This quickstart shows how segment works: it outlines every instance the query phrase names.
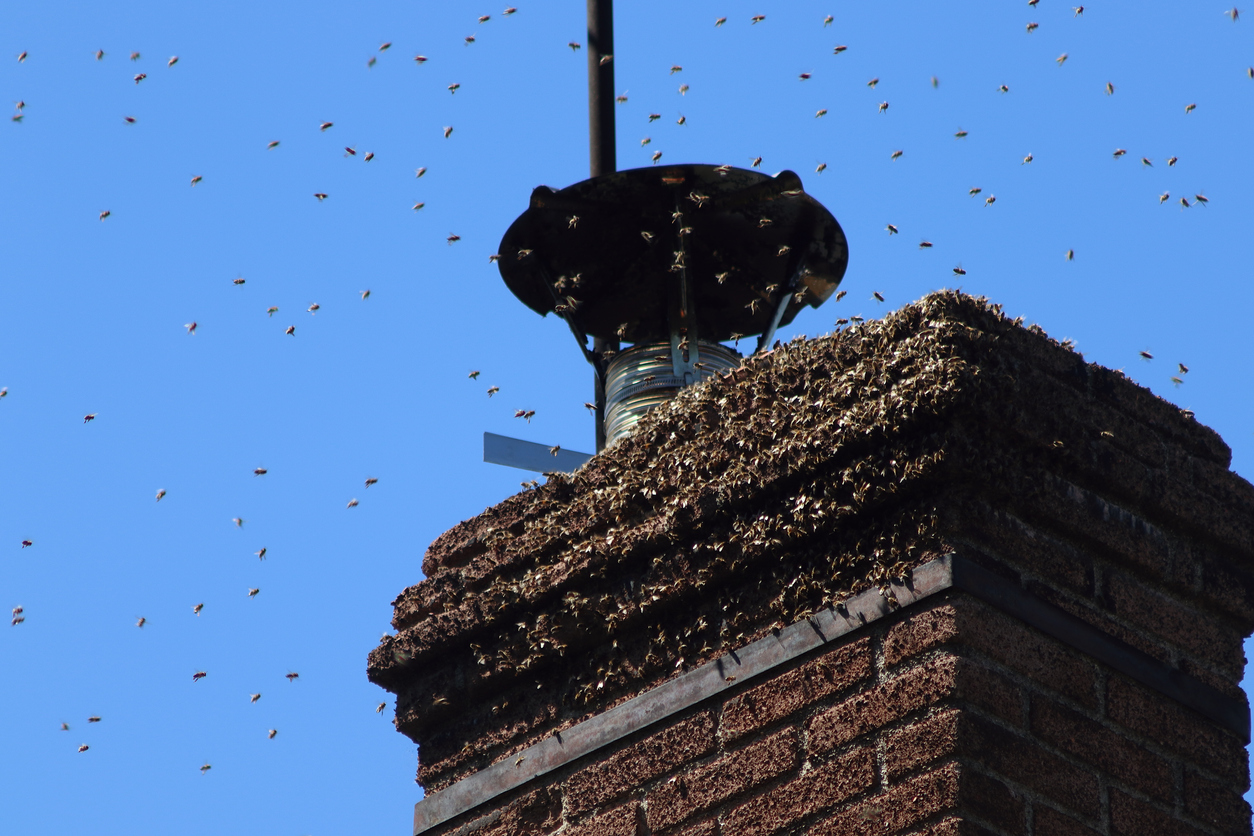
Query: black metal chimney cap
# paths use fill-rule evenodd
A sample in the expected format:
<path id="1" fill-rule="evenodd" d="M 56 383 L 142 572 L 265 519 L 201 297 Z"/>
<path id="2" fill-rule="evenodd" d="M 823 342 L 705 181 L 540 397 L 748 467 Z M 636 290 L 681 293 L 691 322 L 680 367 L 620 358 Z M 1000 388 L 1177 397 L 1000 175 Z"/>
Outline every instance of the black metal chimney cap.
<path id="1" fill-rule="evenodd" d="M 790 295 L 778 324 L 788 324 L 806 303 L 816 308 L 836 290 L 848 263 L 847 241 L 837 220 L 803 189 L 799 176 L 789 170 L 772 177 L 753 170 L 694 164 L 626 170 L 592 178 L 556 191 L 543 185 L 532 192 L 530 207 L 506 231 L 499 248 L 499 268 L 506 285 L 523 303 L 543 316 L 555 310 L 582 333 L 608 340 L 622 339 L 634 343 L 668 340 L 670 289 L 684 271 L 690 287 L 697 331 L 701 339 L 720 341 L 761 333 L 770 328 L 785 294 Z"/>

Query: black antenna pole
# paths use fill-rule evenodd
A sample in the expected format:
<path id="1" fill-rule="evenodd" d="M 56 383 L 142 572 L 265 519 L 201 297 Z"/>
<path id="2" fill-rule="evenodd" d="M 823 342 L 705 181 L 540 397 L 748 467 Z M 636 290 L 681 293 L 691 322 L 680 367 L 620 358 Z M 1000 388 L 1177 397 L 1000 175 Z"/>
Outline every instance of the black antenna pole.
<path id="1" fill-rule="evenodd" d="M 612 0 L 587 0 L 587 46 L 589 93 L 589 105 L 590 175 L 594 177 L 615 172 L 617 168 L 616 164 L 613 24 Z M 605 389 L 605 352 L 619 350 L 618 341 L 593 338 L 593 351 L 598 360 L 595 368 L 596 448 L 599 454 L 606 444 L 605 425 L 606 398 Z"/>

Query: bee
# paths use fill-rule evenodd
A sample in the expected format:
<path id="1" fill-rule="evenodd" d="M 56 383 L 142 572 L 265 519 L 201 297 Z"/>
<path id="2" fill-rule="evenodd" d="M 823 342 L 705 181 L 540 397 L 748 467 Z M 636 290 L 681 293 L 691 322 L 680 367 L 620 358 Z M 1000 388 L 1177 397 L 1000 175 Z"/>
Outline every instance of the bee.
<path id="1" fill-rule="evenodd" d="M 699 193 L 694 190 L 687 196 L 689 200 L 695 203 L 699 209 L 705 202 L 710 198 L 706 195 Z M 717 171 L 722 168 L 730 170 L 730 166 L 723 166 L 715 169 Z M 727 172 L 719 172 L 723 174 Z"/>
<path id="2" fill-rule="evenodd" d="M 1191 103 L 1185 106 L 1185 110 L 1186 114 L 1190 113 L 1196 109 L 1196 103 Z"/>
<path id="3" fill-rule="evenodd" d="M 759 156 L 753 159 L 751 163 L 751 167 L 756 168 L 760 168 L 761 163 L 763 157 Z"/>
<path id="4" fill-rule="evenodd" d="M 134 51 L 129 55 L 130 60 L 135 61 L 140 59 L 141 55 L 139 51 Z"/>
<path id="5" fill-rule="evenodd" d="M 413 59 L 419 66 L 426 62 L 428 58 L 422 55 L 416 55 Z"/>
<path id="6" fill-rule="evenodd" d="M 1009 88 L 1006 84 L 1002 84 L 998 88 L 1000 92 L 1004 94 L 1009 92 Z"/>
<path id="7" fill-rule="evenodd" d="M 87 721 L 89 723 L 96 723 L 100 722 L 102 718 L 99 716 L 90 716 Z"/>
<path id="8" fill-rule="evenodd" d="M 369 68 L 373 68 L 377 62 L 377 57 L 372 55 L 367 61 L 367 65 Z"/>
<path id="9" fill-rule="evenodd" d="M 787 245 L 781 245 L 777 251 L 776 256 L 781 257 L 787 255 L 791 251 L 791 247 Z"/>
<path id="10" fill-rule="evenodd" d="M 261 698 L 261 693 L 250 693 L 250 704 L 255 703 Z"/>
<path id="11" fill-rule="evenodd" d="M 815 169 L 816 173 L 820 174 L 826 169 L 827 165 L 825 162 L 822 162 L 817 165 Z"/>
<path id="12" fill-rule="evenodd" d="M 131 116 L 125 116 L 124 121 L 128 124 L 136 124 L 136 118 Z"/>
<path id="13" fill-rule="evenodd" d="M 179 60 L 179 56 L 173 56 L 167 60 L 167 66 L 170 67 L 174 66 Z"/>
<path id="14" fill-rule="evenodd" d="M 953 135 L 957 138 L 962 139 L 967 137 L 969 133 L 965 130 L 961 129 Z"/>
<path id="15" fill-rule="evenodd" d="M 1108 81 L 1105 86 L 1105 90 L 1107 95 L 1112 95 L 1115 89 L 1114 85 Z"/>
<path id="16" fill-rule="evenodd" d="M 138 617 L 136 624 L 137 627 L 142 629 L 146 623 L 146 617 Z"/>
<path id="17" fill-rule="evenodd" d="M 1182 197 L 1178 200 L 1182 208 L 1189 208 L 1191 204 L 1187 200 L 1186 198 Z"/>
<path id="18" fill-rule="evenodd" d="M 267 312 L 268 316 L 272 317 L 275 312 L 278 312 L 279 308 L 276 306 L 272 306 L 267 308 Z"/>
<path id="19" fill-rule="evenodd" d="M 1146 157 L 1142 157 L 1140 161 L 1144 167 L 1153 167 L 1152 161 Z"/>
<path id="20" fill-rule="evenodd" d="M 1065 255 L 1067 261 L 1072 261 L 1074 258 L 1074 249 L 1068 249 Z"/>
<path id="21" fill-rule="evenodd" d="M 347 504 L 347 508 L 357 507 L 359 503 L 356 498 L 352 498 Z"/>
<path id="22" fill-rule="evenodd" d="M 277 729 L 268 729 L 268 739 L 273 739 L 277 733 Z"/>
<path id="23" fill-rule="evenodd" d="M 824 28 L 832 23 L 834 19 L 832 15 L 827 15 L 824 19 Z"/>
<path id="24" fill-rule="evenodd" d="M 167 493 L 165 489 L 159 489 L 156 493 L 156 501 L 159 502 Z"/>
<path id="25" fill-rule="evenodd" d="M 12 617 L 11 624 L 15 626 L 25 622 L 25 617 L 20 615 Z"/>
<path id="26" fill-rule="evenodd" d="M 333 126 L 333 122 L 327 121 L 319 124 L 319 128 L 321 132 L 324 132 Z"/>
<path id="27" fill-rule="evenodd" d="M 1170 379 L 1174 386 L 1179 387 L 1184 381 L 1180 377 L 1176 376 L 1172 376 Z"/>
<path id="28" fill-rule="evenodd" d="M 392 42 L 383 42 L 379 47 L 379 52 L 383 52 L 387 50 L 392 46 Z"/>
<path id="29" fill-rule="evenodd" d="M 251 599 L 255 597 L 259 592 L 259 588 L 248 588 L 248 597 Z"/>
<path id="30" fill-rule="evenodd" d="M 799 80 L 807 80 L 811 78 L 812 74 L 808 72 L 803 72 L 799 74 Z"/>
<path id="31" fill-rule="evenodd" d="M 367 162 L 371 161 L 375 156 L 373 152 L 367 152 L 364 156 L 364 161 Z"/>
<path id="32" fill-rule="evenodd" d="M 717 166 L 713 169 L 721 176 L 726 176 L 731 171 L 731 166 L 726 164 Z"/>
<path id="33" fill-rule="evenodd" d="M 1026 26 L 1026 30 L 1029 34 L 1039 28 L 1039 23 L 1033 22 L 1029 22 Z"/>
<path id="34" fill-rule="evenodd" d="M 81 753 L 82 752 L 88 751 L 89 747 L 87 744 L 83 744 L 78 747 L 77 751 Z"/>
<path id="35" fill-rule="evenodd" d="M 754 15 L 751 19 L 751 25 L 755 25 L 761 21 L 765 20 L 765 15 L 759 15 Z"/>
<path id="36" fill-rule="evenodd" d="M 507 7 L 503 12 L 503 16 L 509 16 L 517 12 L 516 7 Z"/>
<path id="37" fill-rule="evenodd" d="M 280 145 L 280 141 L 276 140 L 268 143 L 267 150 L 274 149 Z"/>
<path id="38" fill-rule="evenodd" d="M 326 199 L 329 195 L 326 193 L 314 193 L 315 198 L 320 202 Z"/>
<path id="39" fill-rule="evenodd" d="M 985 206 L 989 206 L 995 203 L 997 199 L 995 195 L 991 195 L 985 199 Z"/>
<path id="40" fill-rule="evenodd" d="M 84 423 L 88 423 L 92 421 L 97 417 L 97 413 L 91 413 L 84 416 Z M 27 541 L 23 541 L 26 546 L 31 544 Z"/>
<path id="41" fill-rule="evenodd" d="M 204 774 L 212 768 L 210 764 L 206 762 L 199 768 L 202 775 Z"/>
<path id="42" fill-rule="evenodd" d="M 413 211 L 419 211 L 425 207 L 425 202 L 420 201 L 416 203 L 411 207 Z"/>
<path id="43" fill-rule="evenodd" d="M 446 237 L 447 242 L 450 246 L 454 243 L 461 240 L 460 236 L 456 234 L 451 234 Z"/>
<path id="44" fill-rule="evenodd" d="M 646 137 L 641 140 L 641 145 L 642 147 L 646 145 L 651 143 L 651 139 L 650 137 Z"/>
<path id="45" fill-rule="evenodd" d="M 320 309 L 320 305 L 317 303 L 312 303 L 307 309 L 307 311 L 316 316 L 316 312 Z"/>
<path id="46" fill-rule="evenodd" d="M 839 55 L 849 48 L 845 45 L 838 45 L 834 47 L 833 54 Z"/>
<path id="47" fill-rule="evenodd" d="M 499 262 L 500 254 L 492 254 L 488 256 L 489 263 L 495 263 Z"/>
<path id="48" fill-rule="evenodd" d="M 68 724 L 64 722 L 63 721 L 60 725 L 60 730 L 62 731 L 66 731 L 70 730 L 70 728 Z"/>
<path id="49" fill-rule="evenodd" d="M 590 414 L 595 414 L 596 410 L 596 405 L 592 403 L 588 402 L 584 402 L 583 406 L 589 410 Z"/>
<path id="50" fill-rule="evenodd" d="M 581 44 L 573 41 L 568 43 L 568 45 L 572 50 L 572 52 L 577 52 L 581 48 Z"/>
<path id="51" fill-rule="evenodd" d="M 931 84 L 934 89 L 937 89 L 939 85 L 939 79 L 935 76 L 931 76 Z"/>
<path id="52" fill-rule="evenodd" d="M 233 285 L 240 286 L 244 285 L 247 281 L 242 277 L 238 277 L 232 280 Z"/>
<path id="53" fill-rule="evenodd" d="M 99 220 L 103 222 L 105 219 L 111 215 L 111 210 L 105 210 L 99 213 Z"/>
<path id="54" fill-rule="evenodd" d="M 953 275 L 957 275 L 962 276 L 966 275 L 966 271 L 959 265 L 952 268 Z"/>
<path id="55" fill-rule="evenodd" d="M 653 164 L 657 163 L 664 154 L 660 151 L 656 151 L 652 154 L 651 159 Z"/>
<path id="56" fill-rule="evenodd" d="M 1059 57 L 1055 59 L 1057 64 L 1061 66 L 1065 63 L 1068 57 L 1067 53 L 1062 53 Z"/>
<path id="57" fill-rule="evenodd" d="M 678 118 L 676 124 L 681 126 L 686 124 L 686 118 L 682 113 Z"/>
<path id="58" fill-rule="evenodd" d="M 881 303 L 885 301 L 883 295 L 877 291 L 873 291 L 873 297 L 877 302 Z"/>
<path id="59" fill-rule="evenodd" d="M 450 137 L 454 129 L 452 126 L 445 126 L 443 129 L 443 135 L 446 139 Z"/>
<path id="60" fill-rule="evenodd" d="M 455 94 L 456 90 L 460 88 L 460 83 L 452 83 L 447 88 L 451 94 Z"/>
<path id="61" fill-rule="evenodd" d="M 1082 15 L 1085 7 L 1082 4 L 1081 6 L 1073 7 L 1073 13 L 1074 11 L 1073 17 L 1077 17 Z"/>
<path id="62" fill-rule="evenodd" d="M 725 17 L 721 17 L 716 19 L 715 26 L 720 27 L 726 22 L 727 18 Z"/>
<path id="63" fill-rule="evenodd" d="M 95 57 L 97 61 L 102 60 L 106 53 L 102 50 L 96 50 Z"/>
<path id="64" fill-rule="evenodd" d="M 290 672 L 284 676 L 290 681 L 294 681 L 299 678 L 299 673 L 294 672 Z"/>
<path id="65" fill-rule="evenodd" d="M 536 414 L 536 410 L 527 410 L 523 416 L 525 420 L 529 423 L 532 417 Z"/>
<path id="66" fill-rule="evenodd" d="M 520 260 L 530 255 L 534 251 L 531 249 L 519 249 L 517 252 L 517 259 Z"/>
<path id="67" fill-rule="evenodd" d="M 615 101 L 620 104 L 624 104 L 628 102 L 628 97 L 626 92 L 625 92 L 616 96 Z"/>
<path id="68" fill-rule="evenodd" d="M 1186 374 L 1189 372 L 1189 368 L 1183 363 L 1178 363 L 1178 369 L 1181 374 Z"/>
<path id="69" fill-rule="evenodd" d="M 1168 159 L 1167 164 L 1169 167 L 1173 167 L 1179 159 L 1173 156 Z"/>
<path id="70" fill-rule="evenodd" d="M 1021 164 L 1030 164 L 1034 159 L 1033 155 L 1030 153 L 1024 157 Z"/>
<path id="71" fill-rule="evenodd" d="M 769 218 L 763 217 L 759 219 L 758 224 L 757 223 L 758 228 L 765 228 L 770 226 L 773 224 L 773 220 Z"/>
<path id="72" fill-rule="evenodd" d="M 549 452 L 552 456 L 556 457 L 561 449 L 560 445 L 556 445 L 549 448 Z"/>
<path id="73" fill-rule="evenodd" d="M 207 676 L 207 672 L 203 671 L 198 671 L 193 674 L 193 681 L 199 681 Z"/>
<path id="74" fill-rule="evenodd" d="M 27 539 L 21 540 L 21 548 L 25 549 L 33 545 L 33 541 Z M 93 415 L 89 417 L 95 417 Z"/>
<path id="75" fill-rule="evenodd" d="M 612 54 L 607 54 L 600 57 L 598 62 L 598 66 L 603 66 L 609 63 L 613 60 Z"/>
<path id="76" fill-rule="evenodd" d="M 1160 205 L 1168 200 L 1170 196 L 1170 192 L 1165 192 L 1159 196 Z"/>
<path id="77" fill-rule="evenodd" d="M 193 606 L 193 611 L 196 616 L 200 616 L 199 615 L 203 609 L 204 605 L 203 603 L 199 603 Z"/>
<path id="78" fill-rule="evenodd" d="M 878 106 L 878 112 L 881 113 L 885 112 L 889 107 L 889 103 L 886 101 L 882 101 Z"/>
<path id="79" fill-rule="evenodd" d="M 139 73 L 134 76 L 134 81 L 137 85 L 147 77 L 145 73 Z"/>
<path id="80" fill-rule="evenodd" d="M 198 323 L 194 321 L 186 324 L 184 326 L 189 334 L 194 334 L 197 328 Z"/>
<path id="81" fill-rule="evenodd" d="M 476 37 L 473 35 L 469 35 L 464 37 L 464 45 L 468 46 L 476 42 Z"/>
<path id="82" fill-rule="evenodd" d="M 258 467 L 253 470 L 254 476 L 259 476 L 264 475 L 269 472 L 266 468 Z"/>
<path id="83" fill-rule="evenodd" d="M 294 336 L 295 326 L 291 325 L 285 330 L 285 334 Z"/>
<path id="84" fill-rule="evenodd" d="M 193 187 L 197 185 L 198 183 L 202 181 L 203 177 L 198 175 L 191 178 L 190 185 Z"/>
<path id="85" fill-rule="evenodd" d="M 415 170 L 415 178 L 421 178 L 427 172 L 427 168 L 425 166 L 419 168 Z"/>
<path id="86" fill-rule="evenodd" d="M 1195 194 L 1195 201 L 1205 207 L 1209 201 L 1205 196 L 1199 193 L 1200 194 Z"/>
<path id="87" fill-rule="evenodd" d="M 349 147 L 345 147 L 345 151 L 348 156 L 355 156 L 357 152 L 356 152 L 355 148 Z"/>
<path id="88" fill-rule="evenodd" d="M 714 275 L 719 284 L 723 284 L 726 280 L 730 274 L 728 270 Z"/>
<path id="89" fill-rule="evenodd" d="M 1149 361 L 1153 359 L 1153 355 L 1148 351 L 1143 350 L 1139 352 L 1139 356 L 1144 360 Z"/>
<path id="90" fill-rule="evenodd" d="M 751 314 L 756 314 L 759 304 L 759 300 L 755 299 L 744 306 L 750 311 Z"/>
<path id="91" fill-rule="evenodd" d="M 920 249 L 927 248 L 933 248 L 933 244 L 930 242 L 925 240 L 920 242 L 919 247 Z"/>
<path id="92" fill-rule="evenodd" d="M 866 83 L 868 87 L 874 89 L 880 80 L 878 77 L 875 77 Z"/>
<path id="93" fill-rule="evenodd" d="M 895 150 L 890 156 L 890 160 L 895 160 L 901 157 L 905 153 L 901 150 Z"/>
<path id="94" fill-rule="evenodd" d="M 264 560 L 267 552 L 267 548 L 263 547 L 254 553 L 260 560 Z"/>
<path id="95" fill-rule="evenodd" d="M 24 608 L 20 605 L 13 607 L 11 613 L 15 616 L 20 615 L 24 612 Z"/>

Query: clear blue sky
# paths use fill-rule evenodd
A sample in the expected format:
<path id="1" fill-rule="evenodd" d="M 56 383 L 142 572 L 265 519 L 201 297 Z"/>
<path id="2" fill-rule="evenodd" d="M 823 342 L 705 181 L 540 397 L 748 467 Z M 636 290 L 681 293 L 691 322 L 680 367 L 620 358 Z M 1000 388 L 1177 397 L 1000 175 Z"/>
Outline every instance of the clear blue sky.
<path id="1" fill-rule="evenodd" d="M 585 57 L 566 46 L 584 40 L 584 2 L 544 0 L 502 17 L 503 2 L 62 2 L 0 7 L 0 104 L 22 120 L 0 122 L 0 388 L 0 606 L 24 606 L 26 623 L 0 628 L 0 832 L 351 834 L 409 832 L 415 747 L 391 728 L 392 700 L 365 679 L 365 656 L 389 625 L 391 598 L 420 578 L 419 557 L 435 535 L 515 492 L 526 473 L 481 463 L 483 430 L 589 451 L 591 375 L 559 321 L 540 319 L 510 297 L 488 257 L 537 184 L 562 187 L 587 176 Z M 1254 79 L 1254 19 L 1232 21 L 1221 2 L 1092 3 L 1080 17 L 1064 2 L 878 3 L 620 2 L 615 26 L 620 168 L 662 160 L 792 169 L 843 224 L 852 250 L 843 302 L 803 313 L 783 335 L 826 333 L 839 315 L 876 316 L 946 285 L 985 295 L 1196 414 L 1231 444 L 1237 473 L 1254 474 L 1251 227 L 1254 220 Z M 520 407 L 537 411 L 529 425 L 511 417 Z"/>

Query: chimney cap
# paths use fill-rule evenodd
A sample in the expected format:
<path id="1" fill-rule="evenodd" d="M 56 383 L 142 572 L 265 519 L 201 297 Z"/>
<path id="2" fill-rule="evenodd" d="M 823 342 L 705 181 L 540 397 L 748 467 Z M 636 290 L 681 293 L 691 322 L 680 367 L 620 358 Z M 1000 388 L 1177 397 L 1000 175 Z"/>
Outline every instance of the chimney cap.
<path id="1" fill-rule="evenodd" d="M 846 237 L 833 215 L 803 189 L 799 175 L 786 170 L 773 177 L 757 171 L 721 166 L 690 164 L 625 170 L 585 180 L 559 190 L 541 186 L 532 192 L 529 208 L 511 225 L 500 243 L 499 269 L 507 286 L 523 303 L 543 316 L 555 310 L 582 333 L 608 340 L 664 341 L 669 337 L 668 302 L 677 273 L 685 271 L 692 288 L 696 330 L 703 339 L 721 341 L 761 333 L 772 327 L 779 306 L 784 305 L 778 325 L 788 324 L 806 303 L 816 308 L 836 290 L 849 260 Z"/>

